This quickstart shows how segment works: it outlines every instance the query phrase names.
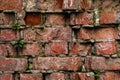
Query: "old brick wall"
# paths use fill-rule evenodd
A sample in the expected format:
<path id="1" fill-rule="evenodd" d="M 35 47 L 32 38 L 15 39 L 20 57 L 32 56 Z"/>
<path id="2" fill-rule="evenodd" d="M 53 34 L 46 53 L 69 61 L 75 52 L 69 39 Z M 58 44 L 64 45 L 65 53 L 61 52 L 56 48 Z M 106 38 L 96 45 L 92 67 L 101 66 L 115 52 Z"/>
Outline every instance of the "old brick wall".
<path id="1" fill-rule="evenodd" d="M 0 0 L 0 80 L 120 80 L 120 49 L 119 44 L 120 46 L 120 25 L 119 27 L 120 19 L 120 0 Z"/>

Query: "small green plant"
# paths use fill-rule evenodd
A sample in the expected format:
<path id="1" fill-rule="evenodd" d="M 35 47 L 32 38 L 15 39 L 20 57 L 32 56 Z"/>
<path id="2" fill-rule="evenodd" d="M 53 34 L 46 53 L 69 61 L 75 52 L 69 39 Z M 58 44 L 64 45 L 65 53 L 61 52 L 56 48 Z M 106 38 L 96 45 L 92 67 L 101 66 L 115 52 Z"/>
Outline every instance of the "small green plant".
<path id="1" fill-rule="evenodd" d="M 18 22 L 12 25 L 13 29 L 18 30 L 20 29 L 20 24 Z"/>
<path id="2" fill-rule="evenodd" d="M 120 55 L 120 51 L 118 51 L 114 54 Z"/>
<path id="3" fill-rule="evenodd" d="M 97 69 L 92 72 L 94 72 L 94 76 L 97 77 L 101 76 L 100 75 L 100 71 L 101 70 Z"/>
<path id="4" fill-rule="evenodd" d="M 16 40 L 16 43 L 14 44 L 14 48 L 23 48 L 25 44 L 24 43 L 22 40 Z"/>

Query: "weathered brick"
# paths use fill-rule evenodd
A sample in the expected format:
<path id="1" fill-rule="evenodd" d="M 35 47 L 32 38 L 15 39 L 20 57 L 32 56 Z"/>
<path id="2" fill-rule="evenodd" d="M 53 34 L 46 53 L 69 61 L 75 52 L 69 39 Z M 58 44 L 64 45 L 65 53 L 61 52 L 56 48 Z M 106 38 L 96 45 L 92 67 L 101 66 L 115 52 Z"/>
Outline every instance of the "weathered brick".
<path id="1" fill-rule="evenodd" d="M 94 39 L 97 40 L 107 40 L 114 39 L 112 40 L 117 39 L 118 39 L 118 35 L 117 30 L 116 28 L 109 27 L 107 28 L 98 28 L 94 30 Z"/>
<path id="2" fill-rule="evenodd" d="M 15 14 L 13 13 L 0 13 L 0 25 L 9 25 L 14 23 L 15 21 Z"/>
<path id="3" fill-rule="evenodd" d="M 86 40 L 94 39 L 93 38 L 93 29 L 86 28 L 82 28 L 78 31 L 77 35 L 77 39 Z"/>
<path id="4" fill-rule="evenodd" d="M 100 55 L 108 55 L 115 54 L 117 51 L 117 46 L 116 42 L 101 42 L 99 43 L 95 43 L 95 54 Z"/>
<path id="5" fill-rule="evenodd" d="M 101 8 L 104 12 L 104 10 L 109 11 L 119 11 L 120 7 L 119 5 L 119 1 L 117 0 L 105 0 L 103 1 L 99 0 L 95 0 L 93 4 L 92 5 L 94 9 L 97 8 L 95 9 L 99 8 L 97 9 Z"/>
<path id="6" fill-rule="evenodd" d="M 57 72 L 55 73 L 53 73 L 47 76 L 46 75 L 46 80 L 68 80 L 69 79 L 67 75 L 63 73 Z"/>
<path id="7" fill-rule="evenodd" d="M 63 16 L 65 15 L 59 14 L 47 14 L 46 16 L 46 20 L 45 24 L 48 26 L 55 25 L 65 25 L 66 21 L 65 17 Z"/>
<path id="8" fill-rule="evenodd" d="M 71 38 L 70 39 L 71 34 L 70 36 L 71 30 L 70 28 L 45 28 L 43 34 L 42 35 L 42 39 L 46 41 L 51 40 L 70 40 Z"/>
<path id="9" fill-rule="evenodd" d="M 116 23 L 116 15 L 115 11 L 102 11 L 100 15 L 100 24 L 111 24 Z"/>
<path id="10" fill-rule="evenodd" d="M 11 44 L 0 44 L 0 56 L 10 56 L 13 55 L 11 56 L 15 55 L 16 51 L 15 50 Z"/>
<path id="11" fill-rule="evenodd" d="M 119 65 L 120 59 L 118 58 L 113 58 L 115 59 L 108 58 L 108 59 L 104 57 L 86 57 L 85 61 L 86 69 L 90 70 L 89 69 L 95 70 L 99 69 L 97 70 L 120 70 L 120 63 Z"/>
<path id="12" fill-rule="evenodd" d="M 42 51 L 41 45 L 37 43 L 34 43 L 30 44 L 26 44 L 22 51 L 21 55 L 33 55 L 31 56 L 39 55 Z"/>
<path id="13" fill-rule="evenodd" d="M 70 48 L 69 52 L 70 50 L 70 55 L 78 55 L 85 56 L 90 54 L 92 50 L 91 45 L 90 44 L 86 44 L 76 43 L 70 43 Z"/>
<path id="14" fill-rule="evenodd" d="M 0 6 L 0 10 L 21 10 L 23 5 L 23 0 L 0 0 L 1 5 Z"/>
<path id="15" fill-rule="evenodd" d="M 26 8 L 24 8 L 28 11 L 33 11 L 37 10 L 36 1 L 38 0 L 26 0 Z"/>
<path id="16" fill-rule="evenodd" d="M 120 74 L 119 73 L 111 72 L 105 72 L 101 74 L 97 80 L 119 80 L 120 78 Z"/>
<path id="17" fill-rule="evenodd" d="M 38 8 L 40 8 L 42 10 L 49 10 L 47 11 L 52 10 L 53 11 L 58 10 L 62 10 L 62 8 L 63 0 L 45 0 L 43 1 L 39 0 L 37 4 Z"/>
<path id="18" fill-rule="evenodd" d="M 55 56 L 56 55 L 60 55 L 65 54 L 63 55 L 68 54 L 68 52 L 67 47 L 68 47 L 66 42 L 54 42 L 52 43 L 46 44 L 45 49 L 45 54 L 48 55 Z"/>
<path id="19" fill-rule="evenodd" d="M 94 75 L 94 73 L 90 72 L 89 73 L 85 73 L 75 72 L 76 73 L 72 73 L 70 77 L 71 79 L 72 80 L 95 80 Z"/>
<path id="20" fill-rule="evenodd" d="M 115 79 L 115 77 L 116 77 L 114 72 L 104 72 L 106 73 L 102 73 L 97 80 L 118 80 L 120 79 Z"/>
<path id="21" fill-rule="evenodd" d="M 1 63 L 0 67 L 0 71 L 25 71 L 27 67 L 27 60 L 22 58 L 16 59 L 18 58 L 0 58 L 0 65 Z"/>
<path id="22" fill-rule="evenodd" d="M 78 1 L 80 0 L 63 0 L 63 7 L 62 5 L 63 10 L 72 10 L 79 9 L 79 2 Z"/>
<path id="23" fill-rule="evenodd" d="M 25 21 L 26 25 L 41 25 L 42 23 L 42 14 L 41 13 L 33 12 L 29 12 L 27 13 L 26 14 Z"/>
<path id="24" fill-rule="evenodd" d="M 77 25 L 75 24 L 80 25 L 93 25 L 94 21 L 93 23 L 93 13 L 89 13 L 85 12 L 83 13 L 79 13 L 75 15 L 76 14 L 71 14 L 70 17 L 70 21 L 71 19 L 70 24 L 73 25 Z"/>
<path id="25" fill-rule="evenodd" d="M 93 1 L 91 0 L 80 0 L 80 8 L 86 10 L 93 8 L 92 7 Z"/>
<path id="26" fill-rule="evenodd" d="M 42 38 L 42 33 L 40 29 L 36 29 L 26 28 L 28 29 L 24 29 L 24 34 L 23 32 L 24 36 L 24 41 L 30 41 L 41 40 Z"/>
<path id="27" fill-rule="evenodd" d="M 0 80 L 13 80 L 13 75 L 11 74 L 0 74 Z"/>
<path id="28" fill-rule="evenodd" d="M 79 57 L 66 57 L 62 58 L 58 57 L 48 57 L 42 58 L 44 57 L 37 57 L 39 58 L 35 58 L 33 62 L 33 66 L 34 64 L 33 69 L 38 70 L 66 70 L 75 71 L 79 69 L 82 65 L 81 58 Z"/>
<path id="29" fill-rule="evenodd" d="M 4 29 L 0 31 L 0 40 L 3 41 L 7 41 L 16 40 L 14 39 L 19 38 L 19 32 L 12 30 L 8 29 Z"/>
<path id="30" fill-rule="evenodd" d="M 20 80 L 44 80 L 42 78 L 42 74 L 20 74 Z"/>

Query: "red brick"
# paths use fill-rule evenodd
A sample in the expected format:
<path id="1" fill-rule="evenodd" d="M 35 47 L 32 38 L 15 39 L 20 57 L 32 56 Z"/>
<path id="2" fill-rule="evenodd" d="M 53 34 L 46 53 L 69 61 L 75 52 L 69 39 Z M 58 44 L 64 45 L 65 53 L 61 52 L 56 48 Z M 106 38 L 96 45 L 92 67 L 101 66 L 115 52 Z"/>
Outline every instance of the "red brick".
<path id="1" fill-rule="evenodd" d="M 101 11 L 100 18 L 100 24 L 109 24 L 116 23 L 116 15 L 115 11 L 103 11 L 102 13 Z"/>
<path id="2" fill-rule="evenodd" d="M 90 72 L 88 73 L 84 73 L 74 72 L 76 73 L 72 73 L 71 76 L 71 80 L 95 80 L 94 77 L 94 73 Z"/>
<path id="3" fill-rule="evenodd" d="M 27 60 L 25 59 L 20 58 L 22 59 L 19 58 L 19 59 L 14 58 L 0 58 L 0 65 L 1 63 L 0 67 L 0 71 L 25 71 L 27 67 Z"/>
<path id="4" fill-rule="evenodd" d="M 21 55 L 34 55 L 32 56 L 39 55 L 41 53 L 42 49 L 41 50 L 41 45 L 37 43 L 34 43 L 30 44 L 26 44 L 24 49 L 23 47 L 23 49 Z"/>
<path id="5" fill-rule="evenodd" d="M 119 80 L 120 78 L 120 74 L 119 73 L 115 73 L 115 80 Z"/>
<path id="6" fill-rule="evenodd" d="M 37 4 L 38 7 L 42 10 L 54 10 L 52 11 L 57 10 L 62 10 L 62 8 L 63 0 L 52 0 L 48 1 L 50 0 L 45 0 L 43 1 L 39 0 Z"/>
<path id="7" fill-rule="evenodd" d="M 102 73 L 97 80 L 118 80 L 120 79 L 115 79 L 115 73 L 113 72 L 104 72 L 106 73 Z"/>
<path id="8" fill-rule="evenodd" d="M 42 74 L 20 74 L 20 80 L 44 80 L 42 78 Z"/>
<path id="9" fill-rule="evenodd" d="M 1 74 L 0 76 L 0 80 L 13 80 L 13 75 L 9 74 Z"/>
<path id="10" fill-rule="evenodd" d="M 81 58 L 79 57 L 66 57 L 62 58 L 58 57 L 43 57 L 45 58 L 41 57 L 37 57 L 39 58 L 35 58 L 33 62 L 33 66 L 34 64 L 33 69 L 38 70 L 66 70 L 75 71 L 79 69 L 82 65 Z"/>
<path id="11" fill-rule="evenodd" d="M 73 25 L 77 25 L 75 24 L 80 25 L 93 25 L 94 21 L 93 23 L 93 13 L 89 13 L 85 12 L 86 13 L 79 13 L 75 15 L 76 14 L 71 14 L 70 17 L 70 24 Z"/>
<path id="12" fill-rule="evenodd" d="M 80 8 L 86 10 L 87 10 L 92 8 L 92 4 L 93 4 L 92 0 L 80 0 Z"/>
<path id="13" fill-rule="evenodd" d="M 47 14 L 46 19 L 46 20 L 45 24 L 49 26 L 52 25 L 65 25 L 66 21 L 65 17 L 63 16 L 65 15 L 59 14 Z"/>
<path id="14" fill-rule="evenodd" d="M 24 36 L 24 41 L 30 41 L 41 40 L 42 38 L 42 34 L 41 36 L 42 33 L 40 29 L 36 29 L 29 28 L 25 29 L 24 30 L 24 34 L 23 32 Z"/>
<path id="15" fill-rule="evenodd" d="M 42 33 L 43 37 L 42 35 L 43 39 L 44 40 L 46 41 L 51 40 L 70 40 L 70 36 L 71 30 L 70 28 L 45 28 L 43 34 Z"/>
<path id="16" fill-rule="evenodd" d="M 1 13 L 0 14 L 0 25 L 7 25 L 14 24 L 15 20 L 15 14 L 13 13 L 3 13 L 5 14 Z"/>
<path id="17" fill-rule="evenodd" d="M 81 13 L 77 15 L 76 20 L 76 24 L 91 25 L 93 24 L 93 13 L 89 13 L 85 12 L 86 13 Z"/>
<path id="18" fill-rule="evenodd" d="M 99 0 L 95 0 L 92 6 L 93 6 L 93 8 L 99 9 L 100 8 L 107 11 L 119 11 L 120 7 L 119 5 L 119 1 L 117 0 L 105 0 L 103 1 Z M 116 7 L 116 5 L 117 5 L 117 6 Z"/>
<path id="19" fill-rule="evenodd" d="M 41 25 L 42 23 L 42 17 L 41 13 L 29 12 L 30 13 L 26 13 L 25 21 L 26 25 Z"/>
<path id="20" fill-rule="evenodd" d="M 46 80 L 68 80 L 69 79 L 67 75 L 63 73 L 61 73 L 55 72 L 57 73 L 53 73 L 47 76 L 46 75 Z"/>
<path id="21" fill-rule="evenodd" d="M 97 70 L 95 69 L 104 70 L 120 70 L 120 63 L 119 65 L 120 59 L 118 58 L 113 58 L 115 59 L 108 58 L 108 59 L 104 57 L 86 57 L 85 61 L 86 69 L 90 70 L 88 69 Z"/>
<path id="22" fill-rule="evenodd" d="M 15 55 L 16 51 L 15 50 L 11 44 L 0 44 L 0 56 L 6 56 L 11 55 Z"/>
<path id="23" fill-rule="evenodd" d="M 70 46 L 70 55 L 85 55 L 83 56 L 90 54 L 92 49 L 90 44 L 85 44 L 75 43 L 71 43 Z"/>
<path id="24" fill-rule="evenodd" d="M 120 78 L 120 74 L 119 73 L 111 72 L 105 72 L 101 74 L 97 80 L 119 80 Z"/>
<path id="25" fill-rule="evenodd" d="M 66 42 L 55 42 L 47 44 L 46 43 L 45 50 L 45 54 L 48 55 L 55 56 L 55 55 L 68 54 L 68 52 L 67 47 L 68 47 Z"/>
<path id="26" fill-rule="evenodd" d="M 72 10 L 79 9 L 79 0 L 64 0 L 63 3 L 62 9 L 63 8 L 65 10 Z"/>
<path id="27" fill-rule="evenodd" d="M 86 40 L 94 39 L 93 38 L 93 29 L 81 28 L 77 34 L 77 39 Z"/>
<path id="28" fill-rule="evenodd" d="M 1 5 L 0 6 L 0 10 L 21 10 L 23 5 L 23 0 L 0 0 Z"/>
<path id="29" fill-rule="evenodd" d="M 94 30 L 95 35 L 94 33 L 94 39 L 97 40 L 107 40 L 114 39 L 112 40 L 117 39 L 118 39 L 118 36 L 117 29 L 113 28 L 109 27 L 111 28 L 99 28 Z"/>
<path id="30" fill-rule="evenodd" d="M 108 55 L 115 54 L 117 51 L 117 44 L 114 42 L 101 42 L 99 43 L 95 43 L 95 53 L 98 55 Z"/>
<path id="31" fill-rule="evenodd" d="M 2 31 L 1 29 L 0 36 L 0 40 L 3 41 L 7 41 L 16 40 L 14 39 L 19 38 L 19 33 L 16 31 L 8 29 L 3 29 Z"/>

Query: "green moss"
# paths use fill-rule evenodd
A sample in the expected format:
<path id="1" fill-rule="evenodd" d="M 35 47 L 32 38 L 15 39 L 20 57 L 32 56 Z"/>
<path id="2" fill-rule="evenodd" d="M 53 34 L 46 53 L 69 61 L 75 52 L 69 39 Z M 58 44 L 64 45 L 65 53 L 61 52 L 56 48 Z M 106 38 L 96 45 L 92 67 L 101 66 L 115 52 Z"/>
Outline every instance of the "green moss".
<path id="1" fill-rule="evenodd" d="M 25 44 L 22 40 L 14 40 L 17 42 L 14 44 L 14 48 L 23 48 Z"/>
<path id="2" fill-rule="evenodd" d="M 20 24 L 18 22 L 12 25 L 12 27 L 13 29 L 18 30 L 20 29 Z"/>
<path id="3" fill-rule="evenodd" d="M 93 71 L 94 73 L 94 77 L 99 77 L 100 75 L 100 71 L 101 70 L 97 69 Z"/>

